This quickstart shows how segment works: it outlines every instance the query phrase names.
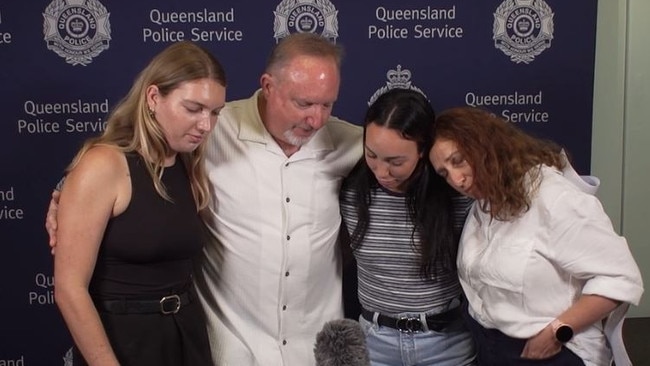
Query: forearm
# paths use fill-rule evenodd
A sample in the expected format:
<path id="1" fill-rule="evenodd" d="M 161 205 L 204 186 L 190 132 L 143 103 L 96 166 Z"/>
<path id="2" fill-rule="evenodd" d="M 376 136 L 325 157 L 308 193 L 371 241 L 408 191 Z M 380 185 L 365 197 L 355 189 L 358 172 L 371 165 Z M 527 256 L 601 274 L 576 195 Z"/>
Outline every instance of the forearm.
<path id="1" fill-rule="evenodd" d="M 88 293 L 86 292 L 65 290 L 59 291 L 55 288 L 55 299 L 64 319 L 77 346 L 89 365 L 96 366 L 111 366 L 120 365 L 113 351 L 105 331 L 95 307 Z"/>
<path id="2" fill-rule="evenodd" d="M 557 318 L 564 323 L 568 324 L 573 328 L 576 333 L 588 327 L 598 321 L 604 318 L 620 304 L 621 302 L 597 295 L 582 295 L 576 303 L 575 303 L 563 313 L 558 315 Z"/>
<path id="3" fill-rule="evenodd" d="M 619 302 L 608 298 L 596 295 L 583 295 L 572 306 L 556 317 L 559 321 L 569 325 L 577 333 L 604 318 L 613 310 L 618 306 Z M 537 334 L 528 340 L 522 352 L 521 356 L 525 358 L 538 359 L 547 358 L 559 352 L 561 348 L 561 344 L 557 340 L 553 329 L 550 323 Z"/>

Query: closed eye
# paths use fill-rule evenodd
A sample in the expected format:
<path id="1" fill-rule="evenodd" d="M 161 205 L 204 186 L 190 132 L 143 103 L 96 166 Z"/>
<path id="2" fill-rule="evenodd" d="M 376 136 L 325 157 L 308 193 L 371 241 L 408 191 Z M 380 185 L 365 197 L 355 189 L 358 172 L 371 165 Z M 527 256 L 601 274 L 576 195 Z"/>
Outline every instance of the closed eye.
<path id="1" fill-rule="evenodd" d="M 451 162 L 453 166 L 457 166 L 462 165 L 465 161 L 464 159 L 460 158 L 453 158 Z"/>
<path id="2" fill-rule="evenodd" d="M 223 108 L 224 107 L 220 107 L 220 108 L 215 109 L 211 111 L 211 115 L 216 116 L 214 117 L 219 116 L 220 113 Z"/>

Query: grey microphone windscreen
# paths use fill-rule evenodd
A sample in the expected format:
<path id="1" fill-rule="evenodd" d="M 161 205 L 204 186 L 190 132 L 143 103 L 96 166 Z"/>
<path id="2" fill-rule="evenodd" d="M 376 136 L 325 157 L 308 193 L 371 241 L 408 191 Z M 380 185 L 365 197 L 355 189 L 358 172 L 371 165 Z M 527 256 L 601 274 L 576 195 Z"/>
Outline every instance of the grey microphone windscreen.
<path id="1" fill-rule="evenodd" d="M 316 343 L 314 349 L 314 353 L 316 362 L 316 366 L 369 366 L 370 362 L 365 340 L 365 336 L 358 321 L 350 319 L 338 319 L 326 323 L 316 337 Z"/>

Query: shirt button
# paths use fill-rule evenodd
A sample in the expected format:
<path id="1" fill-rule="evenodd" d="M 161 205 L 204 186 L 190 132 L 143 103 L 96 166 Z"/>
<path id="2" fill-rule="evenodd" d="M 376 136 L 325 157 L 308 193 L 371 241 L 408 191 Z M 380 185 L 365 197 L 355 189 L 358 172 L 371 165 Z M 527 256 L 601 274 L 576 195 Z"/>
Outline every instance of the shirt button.
<path id="1" fill-rule="evenodd" d="M 290 239 L 290 235 L 287 235 L 286 238 L 287 241 L 291 240 Z"/>
<path id="2" fill-rule="evenodd" d="M 285 341 L 284 339 L 282 342 L 283 345 L 286 345 L 287 343 L 286 339 Z"/>
<path id="3" fill-rule="evenodd" d="M 287 308 L 287 306 L 285 305 L 283 305 L 282 309 L 284 312 Z"/>
<path id="4" fill-rule="evenodd" d="M 286 164 L 285 162 L 285 167 L 288 167 L 289 165 L 288 161 Z"/>
<path id="5" fill-rule="evenodd" d="M 285 271 L 285 277 L 288 277 L 290 273 L 288 270 L 286 273 Z"/>
<path id="6" fill-rule="evenodd" d="M 285 200 L 288 204 L 290 202 L 290 198 L 288 197 L 287 196 Z"/>

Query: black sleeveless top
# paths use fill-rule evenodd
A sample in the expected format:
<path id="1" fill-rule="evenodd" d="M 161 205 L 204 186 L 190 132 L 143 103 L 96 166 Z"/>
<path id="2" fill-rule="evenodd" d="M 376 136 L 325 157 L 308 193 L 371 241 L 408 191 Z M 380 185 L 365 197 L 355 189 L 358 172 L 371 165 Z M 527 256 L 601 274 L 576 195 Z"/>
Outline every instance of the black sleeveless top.
<path id="1" fill-rule="evenodd" d="M 135 298 L 142 299 L 158 298 L 168 294 L 181 292 L 191 285 L 192 262 L 202 249 L 201 234 L 203 224 L 197 212 L 191 191 L 190 182 L 182 163 L 178 158 L 174 165 L 164 169 L 162 180 L 173 203 L 162 198 L 155 190 L 152 179 L 147 171 L 142 157 L 138 154 L 132 153 L 126 155 L 129 168 L 132 191 L 130 203 L 123 213 L 109 220 L 99 251 L 97 261 L 89 289 L 91 296 L 95 299 Z"/>

